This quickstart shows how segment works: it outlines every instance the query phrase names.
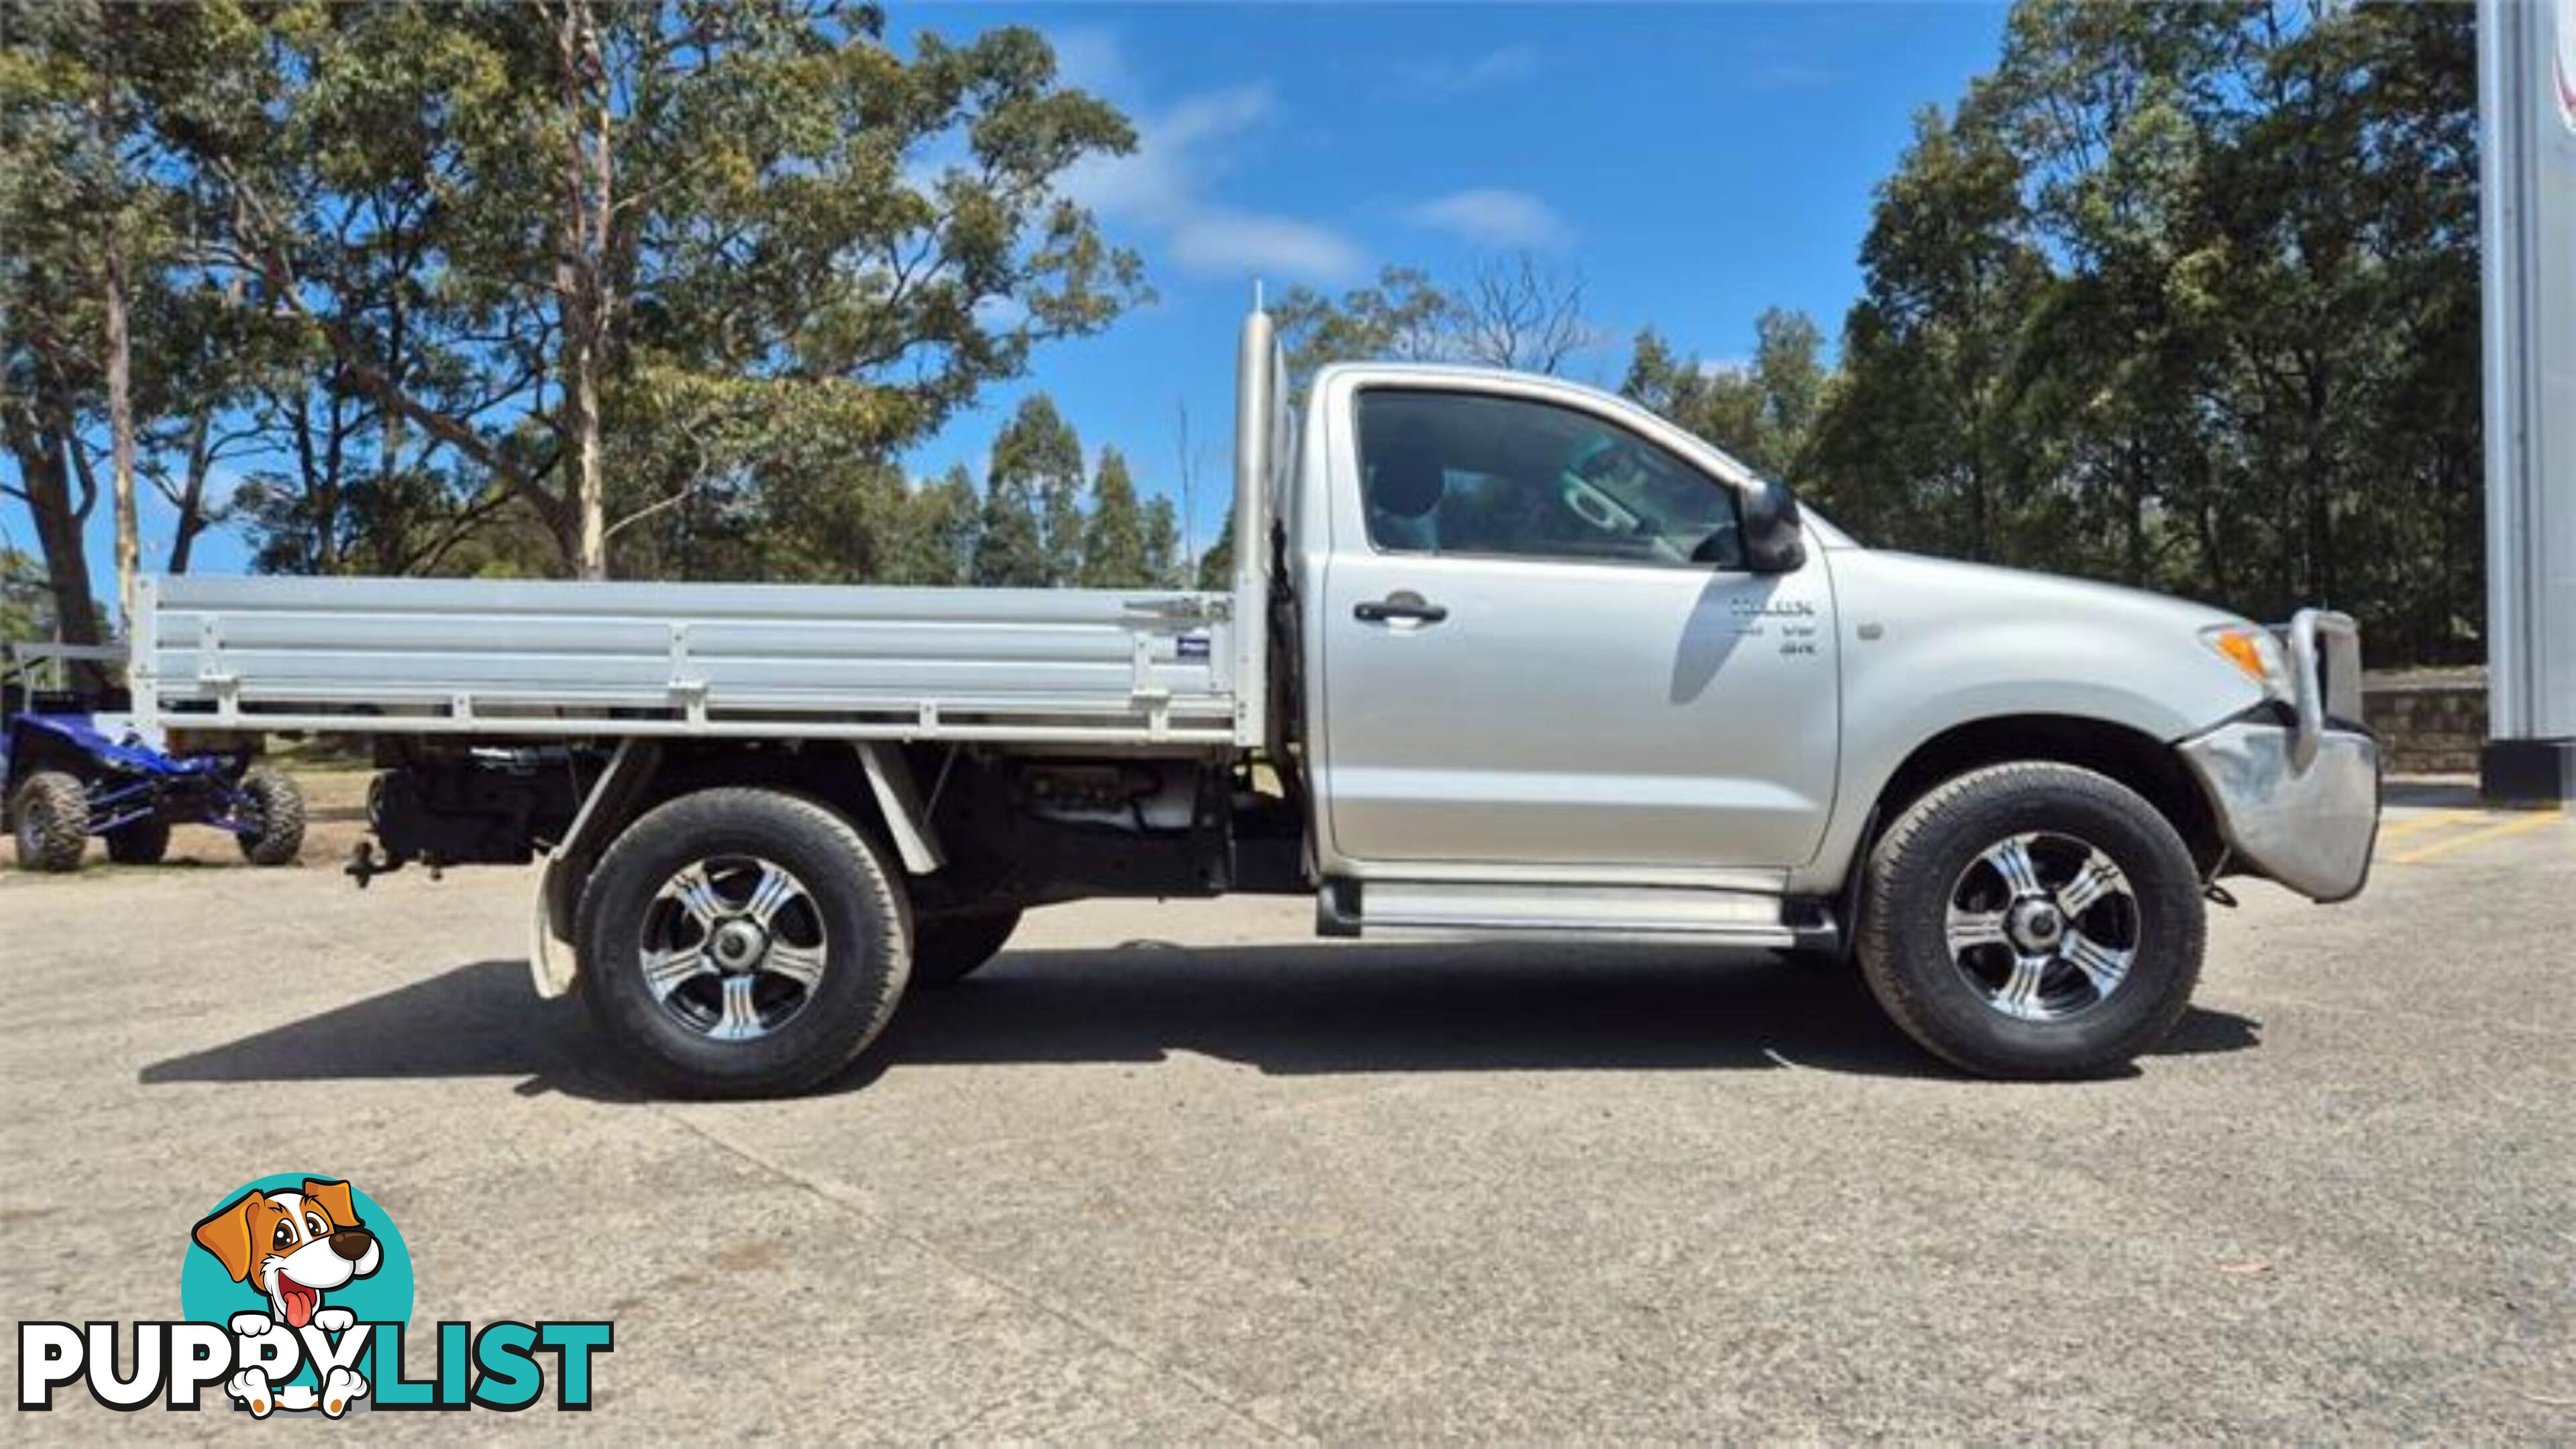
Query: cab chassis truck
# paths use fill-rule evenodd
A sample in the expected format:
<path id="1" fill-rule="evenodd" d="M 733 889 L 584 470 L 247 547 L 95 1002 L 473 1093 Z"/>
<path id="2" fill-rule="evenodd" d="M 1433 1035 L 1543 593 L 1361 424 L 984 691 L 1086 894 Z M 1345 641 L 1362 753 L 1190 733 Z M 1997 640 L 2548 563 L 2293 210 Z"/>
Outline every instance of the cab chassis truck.
<path id="1" fill-rule="evenodd" d="M 795 1092 L 840 1071 L 880 1033 L 907 989 L 953 983 L 998 953 L 1027 907 L 1093 896 L 1312 895 L 1320 934 L 1669 940 L 1853 958 L 1885 1012 L 1921 1045 L 1967 1072 L 2031 1078 L 2098 1074 L 2152 1047 L 2187 1009 L 2222 877 L 2256 875 L 2323 902 L 2362 888 L 2379 819 L 2379 754 L 2358 713 L 2359 642 L 2348 618 L 2308 609 L 2278 632 L 2193 604 L 2106 586 L 1865 548 L 1727 455 L 1629 401 L 1554 378 L 1424 364 L 1327 366 L 1292 410 L 1271 320 L 1255 305 L 1238 342 L 1233 586 L 1227 592 L 178 577 L 145 580 L 131 642 L 135 721 L 178 739 L 317 730 L 370 737 L 380 766 L 355 871 L 538 861 L 531 969 L 539 996 L 574 993 L 627 1062 L 667 1090 L 720 1094 Z"/>

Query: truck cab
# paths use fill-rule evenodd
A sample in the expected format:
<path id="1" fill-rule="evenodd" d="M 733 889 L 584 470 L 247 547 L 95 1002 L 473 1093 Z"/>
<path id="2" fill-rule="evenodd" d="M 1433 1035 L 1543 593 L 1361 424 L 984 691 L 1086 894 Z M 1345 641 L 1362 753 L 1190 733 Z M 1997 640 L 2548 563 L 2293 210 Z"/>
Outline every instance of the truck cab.
<path id="1" fill-rule="evenodd" d="M 1645 411 L 1585 387 L 1471 369 L 1335 367 L 1319 374 L 1302 438 L 1289 558 L 1300 615 L 1297 662 L 1315 785 L 1317 856 L 1324 875 L 1354 881 L 1444 880 L 1778 891 L 1821 843 L 1834 803 L 1840 699 L 1835 604 L 1823 528 L 1782 514 L 1783 491 Z"/>

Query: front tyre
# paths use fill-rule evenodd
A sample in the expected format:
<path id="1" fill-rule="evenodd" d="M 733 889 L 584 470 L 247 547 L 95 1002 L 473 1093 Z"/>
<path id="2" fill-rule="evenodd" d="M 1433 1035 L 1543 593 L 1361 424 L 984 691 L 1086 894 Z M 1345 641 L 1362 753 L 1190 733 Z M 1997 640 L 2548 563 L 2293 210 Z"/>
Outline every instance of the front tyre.
<path id="1" fill-rule="evenodd" d="M 2200 884 L 2190 852 L 2168 821 L 2138 794 L 2096 772 L 2054 763 L 2017 763 L 1979 769 L 1944 783 L 1913 804 L 1880 839 L 1867 865 L 1858 956 L 1865 980 L 1888 1015 L 1922 1046 L 1964 1070 L 1996 1077 L 2056 1078 L 2094 1075 L 2126 1063 L 2160 1041 L 2185 1012 L 2202 963 L 2206 923 Z"/>
<path id="2" fill-rule="evenodd" d="M 910 927 L 901 891 L 873 845 L 840 814 L 803 797 L 762 789 L 716 788 L 678 797 L 641 816 L 613 842 L 584 889 L 578 913 L 579 987 L 592 1020 L 641 1073 L 663 1088 L 691 1095 L 745 1096 L 790 1093 L 815 1085 L 850 1063 L 890 1020 L 910 972 Z"/>

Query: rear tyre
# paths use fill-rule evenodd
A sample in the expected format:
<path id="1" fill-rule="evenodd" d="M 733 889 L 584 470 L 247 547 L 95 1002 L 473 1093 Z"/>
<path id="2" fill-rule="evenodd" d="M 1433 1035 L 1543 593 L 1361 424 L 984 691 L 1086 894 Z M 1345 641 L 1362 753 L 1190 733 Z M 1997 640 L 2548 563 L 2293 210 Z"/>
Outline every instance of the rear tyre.
<path id="1" fill-rule="evenodd" d="M 916 988 L 936 989 L 952 985 L 986 965 L 1002 950 L 1023 916 L 1016 910 L 932 918 L 915 923 L 911 984 Z"/>
<path id="2" fill-rule="evenodd" d="M 816 1085 L 853 1060 L 890 1021 L 911 970 L 907 904 L 876 847 L 845 818 L 813 800 L 770 790 L 728 787 L 701 791 L 661 804 L 628 827 L 610 846 L 584 889 L 578 913 L 579 991 L 594 1023 L 638 1073 L 659 1088 L 693 1096 L 743 1096 L 791 1093 Z"/>
<path id="3" fill-rule="evenodd" d="M 1887 1014 L 1920 1045 L 1966 1071 L 1996 1077 L 2057 1078 L 2095 1075 L 2126 1063 L 2161 1040 L 2186 1010 L 2201 967 L 2206 922 L 2197 871 L 2185 843 L 2153 805 L 2097 772 L 2053 763 L 2017 763 L 1976 770 L 1937 787 L 1912 806 L 1881 838 L 1868 861 L 1858 954 L 1864 978 Z"/>
<path id="4" fill-rule="evenodd" d="M 148 865 L 160 863 L 166 855 L 171 833 L 169 822 L 156 819 L 139 820 L 112 831 L 105 837 L 108 856 L 113 863 L 131 865 Z"/>
<path id="5" fill-rule="evenodd" d="M 244 857 L 255 866 L 270 867 L 291 864 L 298 858 L 306 826 L 306 805 L 299 787 L 290 776 L 260 765 L 246 770 L 239 788 L 254 802 L 258 830 L 236 837 Z"/>
<path id="6" fill-rule="evenodd" d="M 78 869 L 86 849 L 88 816 L 87 792 L 81 780 L 67 773 L 48 770 L 31 774 L 19 788 L 12 803 L 18 861 L 22 869 L 35 872 L 62 873 Z"/>

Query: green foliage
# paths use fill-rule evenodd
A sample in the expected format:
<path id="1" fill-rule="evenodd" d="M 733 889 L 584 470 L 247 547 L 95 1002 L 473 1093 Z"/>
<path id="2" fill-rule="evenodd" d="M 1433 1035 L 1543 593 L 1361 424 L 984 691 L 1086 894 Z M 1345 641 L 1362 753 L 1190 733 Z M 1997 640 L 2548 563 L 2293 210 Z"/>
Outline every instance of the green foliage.
<path id="1" fill-rule="evenodd" d="M 990 480 L 979 512 L 969 582 L 982 587 L 1044 587 L 1050 568 L 1043 547 L 1036 497 L 1027 484 L 996 478 Z"/>
<path id="2" fill-rule="evenodd" d="M 168 289 L 219 313 L 224 375 L 199 377 L 164 409 L 185 420 L 213 409 L 266 445 L 241 510 L 262 567 L 311 572 L 599 568 L 603 538 L 624 571 L 697 577 L 927 566 L 876 534 L 903 516 L 886 465 L 1052 339 L 1096 331 L 1144 295 L 1135 256 L 1110 244 L 1056 183 L 1080 159 L 1132 148 L 1133 130 L 1108 104 L 1059 83 L 1051 50 L 1033 30 L 1002 27 L 960 44 L 925 35 L 899 51 L 874 7 L 827 0 L 628 4 L 98 6 L 65 0 L 14 31 L 0 85 L 13 122 L 0 166 L 13 231 L 48 242 L 0 278 L 13 307 L 51 286 L 74 323 L 85 274 L 69 264 L 109 197 L 106 167 L 80 105 L 105 63 L 92 32 L 128 37 L 114 59 L 151 224 L 134 224 Z M 52 361 L 71 416 L 85 406 L 91 359 L 74 349 Z M 806 513 L 834 542 L 798 537 L 781 522 Z M 184 361 L 206 349 L 137 348 Z"/>
<path id="3" fill-rule="evenodd" d="M 1382 269 L 1375 284 L 1351 289 L 1337 300 L 1303 285 L 1291 289 L 1271 310 L 1295 389 L 1300 393 L 1316 368 L 1330 362 L 1362 360 L 1435 361 L 1454 355 L 1454 302 L 1422 268 L 1389 266 Z"/>
<path id="4" fill-rule="evenodd" d="M 162 491 L 178 516 L 159 563 L 173 573 L 186 570 L 194 541 L 219 515 L 206 489 L 212 468 L 239 440 L 211 427 L 260 355 L 261 327 L 232 316 L 218 286 L 187 266 L 186 244 L 199 205 L 161 143 L 159 95 L 193 84 L 201 59 L 167 15 L 73 0 L 13 4 L 0 35 L 0 288 L 0 377 L 0 436 L 16 476 L 0 488 L 27 507 L 66 638 L 95 642 L 102 626 L 91 592 L 83 526 L 95 511 L 119 420 L 131 431 L 135 478 Z M 112 408 L 120 375 L 126 382 L 122 409 Z M 119 508 L 121 527 L 134 528 L 133 510 Z"/>
<path id="5" fill-rule="evenodd" d="M 1045 393 L 1028 396 L 995 436 L 991 451 L 990 484 L 996 493 L 1009 489 L 1026 498 L 1037 517 L 1036 544 L 1042 563 L 1038 582 L 1055 586 L 1070 584 L 1080 575 L 1083 534 L 1081 506 L 1085 483 L 1084 451 L 1078 436 Z"/>
<path id="6" fill-rule="evenodd" d="M 1975 559 L 2029 560 L 2051 535 L 2020 533 L 2045 463 L 2013 425 L 2025 378 L 2017 351 L 2026 317 L 2045 297 L 2049 267 L 2035 240 L 2022 233 L 2024 168 L 1992 126 L 1988 109 L 1973 97 L 1954 122 L 1928 111 L 1917 117 L 1915 141 L 1881 192 L 1873 226 L 1861 246 L 1867 291 L 1845 321 L 1843 376 L 1815 429 L 1814 479 L 1821 502 L 1865 536 Z"/>
<path id="7" fill-rule="evenodd" d="M 14 548 L 0 547 L 0 641 L 50 640 L 55 634 L 57 616 L 49 583 L 41 560 Z"/>
<path id="8" fill-rule="evenodd" d="M 1202 590 L 1223 591 L 1231 588 L 1234 563 L 1234 546 L 1237 518 L 1230 502 L 1221 529 L 1209 547 L 1203 551 L 1198 562 L 1196 586 Z"/>
<path id="9" fill-rule="evenodd" d="M 1158 496 L 1145 504 L 1142 529 L 1142 571 L 1133 582 L 1160 588 L 1183 588 L 1191 585 L 1185 576 L 1181 534 L 1177 511 L 1171 499 Z"/>
<path id="10" fill-rule="evenodd" d="M 1089 512 L 1083 526 L 1079 583 L 1088 588 L 1115 588 L 1145 586 L 1156 582 L 1156 564 L 1149 552 L 1145 520 L 1124 457 L 1114 448 L 1104 448 L 1093 480 Z"/>
<path id="11" fill-rule="evenodd" d="M 1086 479 L 1081 441 L 1045 394 L 1036 394 L 1025 399 L 996 435 L 992 447 L 986 514 L 987 545 L 1012 582 L 1058 587 L 1072 582 L 1080 575 L 1082 536 L 1081 501 Z M 1020 538 L 1025 515 L 1027 540 Z"/>
<path id="12" fill-rule="evenodd" d="M 2263 618 L 2322 601 L 2358 614 L 2379 660 L 2441 661 L 2474 655 L 2480 624 L 2474 13 L 2462 6 L 2113 6 L 2030 0 L 2013 10 L 2001 61 L 1948 115 L 1926 113 L 1898 170 L 1882 187 L 1863 253 L 1867 291 L 1845 320 L 1840 375 L 1828 385 L 1801 479 L 1836 520 L 1883 542 L 2108 578 L 2205 597 Z"/>
<path id="13" fill-rule="evenodd" d="M 962 464 L 954 466 L 944 477 L 911 493 L 908 518 L 898 533 L 898 563 L 885 581 L 893 583 L 942 586 L 962 585 L 971 579 L 976 551 L 979 501 L 971 475 Z"/>
<path id="14" fill-rule="evenodd" d="M 1272 311 L 1287 361 L 1292 391 L 1301 396 L 1315 368 L 1338 360 L 1446 361 L 1553 374 L 1595 337 L 1582 314 L 1583 285 L 1579 276 L 1546 270 L 1527 252 L 1484 260 L 1456 284 L 1443 284 L 1418 267 L 1384 267 L 1374 285 L 1350 289 L 1336 300 L 1302 285 L 1291 290 Z"/>
<path id="15" fill-rule="evenodd" d="M 1678 357 L 1652 328 L 1638 334 L 1621 391 L 1764 473 L 1783 476 L 1800 473 L 1826 384 L 1819 328 L 1803 312 L 1767 309 L 1757 321 L 1757 350 L 1749 366 L 1710 366 L 1695 357 Z"/>
<path id="16" fill-rule="evenodd" d="M 1042 587 L 1047 584 L 1050 567 L 1043 548 L 1036 499 L 1027 485 L 995 479 L 989 484 L 978 518 L 969 582 L 985 587 Z"/>

